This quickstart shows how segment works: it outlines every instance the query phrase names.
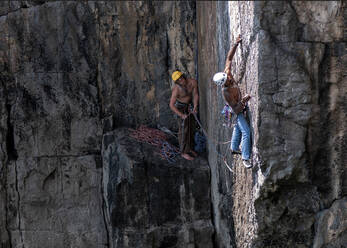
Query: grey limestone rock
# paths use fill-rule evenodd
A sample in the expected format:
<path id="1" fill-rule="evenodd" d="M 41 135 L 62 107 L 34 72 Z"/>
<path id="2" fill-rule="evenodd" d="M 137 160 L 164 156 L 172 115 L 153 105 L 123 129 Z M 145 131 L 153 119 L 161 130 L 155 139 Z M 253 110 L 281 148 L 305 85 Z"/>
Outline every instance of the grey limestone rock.
<path id="1" fill-rule="evenodd" d="M 103 189 L 106 206 L 105 210 L 107 228 L 110 239 L 110 247 L 212 247 L 214 229 L 210 218 L 211 213 L 210 184 L 209 186 L 210 170 L 206 160 L 198 158 L 193 161 L 188 161 L 178 156 L 175 163 L 170 163 L 165 159 L 161 158 L 156 147 L 146 143 L 142 143 L 130 136 L 131 130 L 123 128 L 104 134 L 102 154 L 103 160 Z"/>
<path id="2" fill-rule="evenodd" d="M 316 228 L 315 226 L 316 234 L 314 239 L 313 248 L 328 247 L 344 247 L 347 242 L 347 232 L 346 227 L 347 223 L 347 204 L 346 197 L 342 198 L 342 199 L 334 201 L 331 207 L 320 212 L 316 216 L 317 221 L 316 222 Z"/>
<path id="3" fill-rule="evenodd" d="M 346 226 L 338 224 L 338 229 L 331 229 L 327 222 L 328 216 L 336 215 L 335 221 L 343 221 L 343 204 L 338 204 L 346 194 L 346 103 L 345 99 L 346 89 L 344 68 L 346 64 L 346 41 L 343 27 L 346 10 L 345 3 L 338 1 L 329 2 L 274 1 L 230 2 L 228 7 L 222 2 L 210 3 L 198 3 L 197 8 L 199 27 L 201 31 L 198 35 L 199 49 L 198 69 L 201 93 L 204 97 L 202 101 L 202 118 L 209 135 L 219 142 L 230 139 L 232 131 L 223 127 L 220 112 L 223 107 L 221 92 L 211 81 L 213 74 L 223 70 L 227 53 L 240 33 L 243 39 L 235 55 L 232 66 L 233 75 L 239 83 L 242 93 L 251 95 L 247 113 L 252 133 L 252 170 L 244 168 L 239 158 L 228 155 L 228 146 L 209 144 L 209 161 L 211 168 L 211 187 L 213 198 L 213 213 L 218 247 L 307 247 L 337 247 L 344 242 Z M 220 155 L 227 154 L 227 159 L 234 172 L 227 170 Z M 320 214 L 323 209 L 330 209 Z"/>
<path id="4" fill-rule="evenodd" d="M 343 1 L 89 1 L 0 1 L 0 247 L 207 247 L 300 247 L 331 248 L 346 245 L 345 205 L 347 188 L 346 155 L 346 20 L 347 6 Z M 244 168 L 239 158 L 228 153 L 228 146 L 208 142 L 208 163 L 201 158 L 192 163 L 180 160 L 175 166 L 161 160 L 152 148 L 132 141 L 120 127 L 137 127 L 141 124 L 152 126 L 159 125 L 177 131 L 176 118 L 168 106 L 172 84 L 170 73 L 177 68 L 198 80 L 200 97 L 200 117 L 209 137 L 218 141 L 229 141 L 233 130 L 223 127 L 221 90 L 211 83 L 214 72 L 223 71 L 227 52 L 239 33 L 243 40 L 234 57 L 232 71 L 239 83 L 243 94 L 247 93 L 252 96 L 246 111 L 252 134 L 252 170 Z M 223 163 L 224 155 L 232 172 Z"/>
<path id="5" fill-rule="evenodd" d="M 0 247 L 109 247 L 103 211 L 101 153 L 101 146 L 103 134 L 120 126 L 154 125 L 158 123 L 171 129 L 176 128 L 176 120 L 168 106 L 171 84 L 170 73 L 177 68 L 194 77 L 195 31 L 195 2 L 77 1 L 1 1 L 0 6 L 0 198 Z M 206 231 L 211 227 L 206 224 Z"/>

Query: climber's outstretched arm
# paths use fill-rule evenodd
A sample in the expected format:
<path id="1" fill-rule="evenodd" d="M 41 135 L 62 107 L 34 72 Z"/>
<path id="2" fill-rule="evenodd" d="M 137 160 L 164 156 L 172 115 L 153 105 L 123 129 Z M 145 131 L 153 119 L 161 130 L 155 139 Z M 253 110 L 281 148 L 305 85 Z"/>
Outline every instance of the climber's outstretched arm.
<path id="1" fill-rule="evenodd" d="M 231 49 L 229 51 L 227 57 L 225 66 L 225 70 L 224 71 L 228 73 L 229 72 L 230 74 L 231 70 L 231 63 L 235 53 L 238 45 L 242 40 L 240 35 L 239 35 L 235 43 Z"/>

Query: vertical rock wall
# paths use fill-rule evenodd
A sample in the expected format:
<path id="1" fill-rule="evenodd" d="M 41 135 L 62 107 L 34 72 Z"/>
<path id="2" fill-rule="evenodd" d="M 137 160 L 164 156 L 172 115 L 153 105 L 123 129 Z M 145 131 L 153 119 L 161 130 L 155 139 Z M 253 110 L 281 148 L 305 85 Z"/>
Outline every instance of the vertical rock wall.
<path id="1" fill-rule="evenodd" d="M 218 8 L 222 3 L 227 11 L 227 3 L 219 2 L 197 2 L 197 16 L 198 40 L 199 49 L 198 57 L 199 93 L 202 100 L 200 104 L 200 117 L 210 137 L 216 137 L 220 130 L 220 128 L 210 128 L 211 123 L 215 123 L 213 127 L 217 127 L 221 124 L 217 117 L 218 106 L 221 106 L 221 99 L 215 97 L 217 93 L 217 88 L 211 85 L 211 78 L 214 72 L 218 70 L 218 56 L 217 58 L 218 43 L 216 36 Z M 224 193 L 230 185 L 230 176 L 221 163 L 217 163 L 218 158 L 217 151 L 221 152 L 218 146 L 215 150 L 208 141 L 209 158 L 209 162 L 211 169 L 211 191 L 213 218 L 216 233 L 214 238 L 216 247 L 221 247 L 222 241 L 228 246 L 232 244 L 233 240 L 233 233 L 231 227 L 233 226 L 232 219 L 227 217 L 231 212 L 224 210 L 232 204 L 230 196 L 223 196 L 223 189 Z M 221 33 L 226 34 L 224 37 L 228 42 L 228 29 Z M 225 13 L 225 17 L 229 16 Z M 224 184 L 217 184 L 224 182 Z"/>
<path id="2" fill-rule="evenodd" d="M 171 74 L 176 68 L 181 70 L 191 77 L 195 77 L 195 67 L 194 63 L 195 55 L 195 2 L 149 2 L 143 1 L 107 2 L 103 4 L 97 4 L 98 8 L 97 19 L 99 24 L 99 46 L 98 77 L 100 101 L 102 106 L 101 113 L 109 125 L 116 127 L 124 125 L 134 126 L 140 124 L 156 125 L 157 124 L 176 129 L 176 123 L 172 117 L 172 112 L 168 107 L 168 100 L 171 94 Z"/>
<path id="3" fill-rule="evenodd" d="M 227 52 L 239 33 L 244 40 L 236 52 L 233 63 L 233 72 L 240 84 L 241 91 L 252 95 L 247 113 L 252 132 L 252 158 L 253 168 L 248 170 L 244 168 L 238 157 L 227 155 L 227 159 L 233 170 L 232 174 L 221 160 L 228 146 L 214 145 L 212 139 L 209 146 L 209 160 L 211 168 L 214 221 L 217 232 L 216 241 L 219 247 L 325 247 L 332 243 L 337 247 L 346 241 L 346 231 L 344 219 L 346 199 L 346 161 L 344 152 L 346 145 L 346 105 L 345 101 L 346 89 L 344 68 L 346 64 L 346 38 L 344 32 L 344 23 L 345 7 L 342 2 L 291 2 L 275 1 L 265 2 L 229 2 L 230 27 L 224 22 L 226 13 L 222 3 L 199 3 L 197 9 L 198 16 L 199 66 L 200 89 L 204 92 L 202 116 L 210 137 L 218 141 L 225 141 L 231 138 L 231 131 L 222 126 L 220 112 L 223 106 L 221 92 L 211 81 L 214 72 L 223 70 Z M 224 46 L 230 36 L 230 46 Z M 334 227 L 330 225 L 331 221 L 335 223 Z"/>
<path id="4" fill-rule="evenodd" d="M 346 230 L 341 221 L 334 228 L 326 222 L 320 222 L 322 212 L 332 211 L 346 213 L 345 209 L 336 207 L 346 205 L 346 162 L 343 150 L 346 144 L 346 104 L 344 100 L 346 93 L 346 79 L 343 71 L 346 64 L 346 38 L 344 34 L 344 23 L 345 7 L 342 2 L 295 2 L 270 2 L 257 5 L 256 13 L 259 13 L 259 40 L 260 44 L 259 67 L 263 73 L 259 73 L 259 138 L 258 147 L 262 162 L 258 174 L 265 182 L 258 184 L 260 190 L 255 203 L 259 228 L 259 236 L 256 242 L 260 247 L 271 244 L 279 246 L 324 247 L 333 243 L 337 246 L 344 243 L 346 239 Z M 322 237 L 323 242 L 317 242 Z M 335 201 L 334 208 L 330 209 Z"/>
<path id="5" fill-rule="evenodd" d="M 252 24 L 254 16 L 250 14 L 254 11 L 254 2 L 241 3 L 235 2 L 230 3 L 226 2 L 207 3 L 203 2 L 197 5 L 199 35 L 198 39 L 199 45 L 199 55 L 198 64 L 201 95 L 206 95 L 202 102 L 202 119 L 210 137 L 209 148 L 209 161 L 212 175 L 211 185 L 216 235 L 215 239 L 218 247 L 236 247 L 236 240 L 241 248 L 244 241 L 240 242 L 238 236 L 242 233 L 246 233 L 250 239 L 254 234 L 253 225 L 254 215 L 251 202 L 253 198 L 252 193 L 252 183 L 245 183 L 252 181 L 252 173 L 243 168 L 236 157 L 231 156 L 229 149 L 230 144 L 217 144 L 217 142 L 231 141 L 232 129 L 223 126 L 224 118 L 221 114 L 224 104 L 220 89 L 211 81 L 214 73 L 224 70 L 227 53 L 241 32 L 243 40 L 234 57 L 232 69 L 236 79 L 240 81 L 240 86 L 243 94 L 248 93 L 253 97 L 249 106 L 248 117 L 252 123 L 257 123 L 257 78 L 258 74 L 257 61 L 258 48 Z M 222 162 L 225 155 L 228 164 Z M 253 136 L 253 129 L 256 125 L 251 124 Z M 227 166 L 232 167 L 232 173 Z M 252 214 L 248 214 L 251 210 Z"/>
<path id="6" fill-rule="evenodd" d="M 110 171 L 101 150 L 102 139 L 107 132 L 121 126 L 162 125 L 172 129 L 176 128 L 175 120 L 168 107 L 170 92 L 170 73 L 177 68 L 194 77 L 197 71 L 201 98 L 200 110 L 201 118 L 212 142 L 208 146 L 211 177 L 212 218 L 215 226 L 214 243 L 209 239 L 213 232 L 208 219 L 209 209 L 190 204 L 205 198 L 190 187 L 191 181 L 182 180 L 180 186 L 192 195 L 183 200 L 182 214 L 173 215 L 187 220 L 184 230 L 192 230 L 186 234 L 178 232 L 176 227 L 155 229 L 144 245 L 151 246 L 280 247 L 339 247 L 346 243 L 346 133 L 346 85 L 345 81 L 346 49 L 346 5 L 343 1 L 309 2 L 295 1 L 203 2 L 123 2 L 5 1 L 0 1 L 0 247 L 105 247 L 114 245 L 113 238 L 121 237 L 126 245 L 128 235 L 117 236 L 108 225 L 104 198 L 106 190 L 114 184 Z M 215 145 L 215 141 L 228 141 L 233 131 L 222 126 L 224 120 L 220 114 L 223 104 L 220 89 L 211 83 L 213 74 L 223 69 L 228 50 L 240 32 L 243 40 L 235 55 L 232 68 L 243 92 L 253 95 L 247 112 L 252 132 L 252 169 L 245 170 L 238 158 L 227 153 L 229 145 Z M 222 159 L 225 155 L 233 171 L 229 171 Z M 198 39 L 198 72 L 195 64 L 197 43 Z M 148 185 L 157 185 L 154 176 Z M 209 175 L 203 170 L 203 181 Z M 154 175 L 164 176 L 157 171 L 152 171 Z M 129 188 L 119 185 L 126 193 Z M 184 195 L 181 190 L 175 197 Z M 115 210 L 115 220 L 120 217 Z"/>
<path id="7" fill-rule="evenodd" d="M 179 68 L 191 76 L 195 75 L 194 57 L 195 33 L 195 2 L 178 2 L 38 1 L 1 1 L 0 6 L 0 153 L 0 247 L 105 247 L 110 246 L 103 213 L 102 182 L 103 175 L 102 165 L 101 142 L 104 133 L 119 126 L 154 125 L 158 124 L 171 128 L 177 128 L 174 117 L 168 107 L 171 86 L 170 75 L 174 69 Z"/>
<path id="8" fill-rule="evenodd" d="M 138 141 L 130 137 L 132 133 L 127 129 L 121 128 L 105 134 L 103 141 L 103 164 L 104 176 L 103 181 L 104 187 L 105 211 L 110 247 L 124 248 L 131 247 L 195 247 L 208 248 L 213 247 L 213 237 L 214 230 L 211 220 L 210 169 L 206 160 L 201 157 L 192 162 L 187 162 L 184 158 L 176 157 L 174 163 L 160 158 L 156 147 Z"/>

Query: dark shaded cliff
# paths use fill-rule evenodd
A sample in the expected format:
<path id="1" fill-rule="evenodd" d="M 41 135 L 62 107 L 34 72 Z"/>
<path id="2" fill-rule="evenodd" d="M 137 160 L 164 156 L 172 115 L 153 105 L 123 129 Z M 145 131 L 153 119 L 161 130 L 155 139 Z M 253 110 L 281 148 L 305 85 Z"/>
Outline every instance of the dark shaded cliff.
<path id="1" fill-rule="evenodd" d="M 177 130 L 176 119 L 168 107 L 171 83 L 170 74 L 174 69 L 179 68 L 189 75 L 195 76 L 195 2 L 75 1 L 1 1 L 0 6 L 0 110 L 1 114 L 0 125 L 0 247 L 120 247 L 108 234 L 105 203 L 103 199 L 103 181 L 108 175 L 104 173 L 111 164 L 104 164 L 101 146 L 103 135 L 119 126 L 136 127 L 141 124 L 154 126 L 158 125 Z M 151 236 L 153 240 L 162 235 L 155 232 Z M 123 246 L 128 247 L 125 235 L 119 237 L 124 240 Z M 199 237 L 184 242 L 198 242 Z M 209 197 L 208 190 L 205 196 Z M 181 206 L 174 210 L 179 211 Z"/>
<path id="2" fill-rule="evenodd" d="M 198 157 L 193 163 L 182 158 L 176 158 L 173 164 L 160 158 L 153 147 L 148 144 L 139 142 L 130 137 L 131 132 L 123 127 L 104 135 L 102 152 L 103 162 L 103 178 L 106 222 L 109 235 L 110 247 L 196 247 L 207 248 L 212 247 L 213 241 L 212 237 L 214 230 L 211 220 L 210 193 L 210 170 L 206 160 Z"/>

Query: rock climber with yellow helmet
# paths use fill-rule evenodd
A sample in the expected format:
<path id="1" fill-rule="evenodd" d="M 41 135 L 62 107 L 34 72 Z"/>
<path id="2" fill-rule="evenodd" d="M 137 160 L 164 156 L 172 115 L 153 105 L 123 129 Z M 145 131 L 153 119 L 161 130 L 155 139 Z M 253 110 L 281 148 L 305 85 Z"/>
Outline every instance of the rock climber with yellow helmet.
<path id="1" fill-rule="evenodd" d="M 194 143 L 194 116 L 191 114 L 189 114 L 189 106 L 193 104 L 193 113 L 197 113 L 199 98 L 197 80 L 190 78 L 186 78 L 182 72 L 178 70 L 172 73 L 172 78 L 175 83 L 173 87 L 169 107 L 170 105 L 171 110 L 181 118 L 179 121 L 179 128 L 178 139 L 180 147 L 181 156 L 188 160 L 193 160 L 197 155 L 193 149 Z"/>

